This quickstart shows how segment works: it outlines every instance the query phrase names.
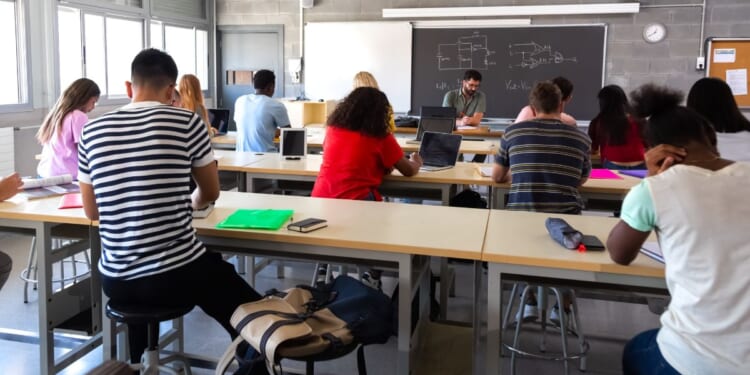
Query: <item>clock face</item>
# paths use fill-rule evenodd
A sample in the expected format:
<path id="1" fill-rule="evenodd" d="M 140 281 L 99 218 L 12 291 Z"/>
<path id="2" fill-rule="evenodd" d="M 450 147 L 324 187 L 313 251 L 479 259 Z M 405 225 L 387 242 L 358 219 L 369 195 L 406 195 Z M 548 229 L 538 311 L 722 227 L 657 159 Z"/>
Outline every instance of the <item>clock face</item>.
<path id="1" fill-rule="evenodd" d="M 657 23 L 651 23 L 653 24 L 646 25 L 643 30 L 643 36 L 644 40 L 650 43 L 656 43 L 661 41 L 665 39 L 666 35 L 666 28 L 663 24 Z"/>

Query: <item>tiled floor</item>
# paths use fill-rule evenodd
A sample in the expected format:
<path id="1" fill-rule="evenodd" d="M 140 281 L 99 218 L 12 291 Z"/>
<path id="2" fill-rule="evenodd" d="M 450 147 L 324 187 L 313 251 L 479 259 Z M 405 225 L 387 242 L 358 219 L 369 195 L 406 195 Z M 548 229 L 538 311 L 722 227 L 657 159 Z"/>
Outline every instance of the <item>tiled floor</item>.
<path id="1" fill-rule="evenodd" d="M 585 299 L 579 299 L 583 326 L 592 346 L 588 358 L 588 374 L 620 374 L 620 357 L 623 345 L 628 338 L 643 330 L 658 326 L 658 317 L 650 312 L 645 305 Z M 0 327 L 26 331 L 37 332 L 37 301 L 36 292 L 32 292 L 28 305 L 22 302 L 22 282 L 17 277 L 27 260 L 30 238 L 11 234 L 0 234 L 0 245 L 3 251 L 10 254 L 14 262 L 13 273 L 5 286 L 0 292 Z M 442 328 L 431 324 L 430 340 L 420 352 L 417 374 L 469 374 L 470 355 L 470 331 L 453 327 Z M 197 309 L 186 316 L 186 347 L 189 352 L 218 357 L 229 343 L 228 337 L 222 329 L 202 312 Z M 39 373 L 38 346 L 31 344 L 0 340 L 0 374 L 34 375 Z M 457 264 L 457 297 L 450 299 L 448 320 L 470 322 L 471 306 L 471 268 L 466 265 Z M 287 263 L 285 268 L 286 278 L 276 279 L 276 267 L 269 267 L 260 274 L 257 282 L 259 290 L 263 291 L 272 287 L 281 288 L 307 282 L 312 274 L 313 265 L 297 263 Z M 386 344 L 367 347 L 368 373 L 374 375 L 395 373 L 395 337 Z M 542 374 L 563 373 L 563 365 L 559 362 L 525 359 L 518 362 L 517 374 Z M 355 374 L 355 358 L 349 357 L 318 366 L 317 374 Z M 96 350 L 65 370 L 64 374 L 83 374 L 100 362 L 101 350 Z M 533 327 L 523 335 L 522 343 L 528 348 L 534 347 L 539 335 Z M 559 346 L 552 330 L 548 338 L 550 351 Z M 212 370 L 195 370 L 199 374 L 213 374 Z M 571 363 L 571 373 L 577 373 L 577 363 Z M 395 287 L 386 280 L 386 289 Z M 504 364 L 509 370 L 509 361 L 506 357 Z M 65 352 L 60 349 L 57 354 Z"/>

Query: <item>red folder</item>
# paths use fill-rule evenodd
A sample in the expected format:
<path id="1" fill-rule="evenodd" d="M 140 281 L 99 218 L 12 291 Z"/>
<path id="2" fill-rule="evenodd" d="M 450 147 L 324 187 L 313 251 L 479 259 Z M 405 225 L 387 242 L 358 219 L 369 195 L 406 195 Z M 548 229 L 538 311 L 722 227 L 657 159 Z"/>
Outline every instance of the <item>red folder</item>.
<path id="1" fill-rule="evenodd" d="M 83 208 L 81 193 L 71 193 L 63 195 L 60 202 L 59 209 L 78 208 Z"/>

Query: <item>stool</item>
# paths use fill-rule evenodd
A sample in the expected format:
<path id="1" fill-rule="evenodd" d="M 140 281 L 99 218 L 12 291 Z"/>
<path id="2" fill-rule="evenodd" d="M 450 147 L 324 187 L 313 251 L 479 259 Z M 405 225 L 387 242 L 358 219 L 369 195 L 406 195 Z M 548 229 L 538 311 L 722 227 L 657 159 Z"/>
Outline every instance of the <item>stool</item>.
<path id="1" fill-rule="evenodd" d="M 136 369 L 139 369 L 141 374 L 157 374 L 161 371 L 176 375 L 180 373 L 179 372 L 162 364 L 170 362 L 182 362 L 185 375 L 191 375 L 190 367 L 185 359 L 177 355 L 171 355 L 160 359 L 159 354 L 159 323 L 163 321 L 171 320 L 179 318 L 191 311 L 194 306 L 168 307 L 142 306 L 135 306 L 131 305 L 127 306 L 115 304 L 110 301 L 106 306 L 106 316 L 115 321 L 126 324 L 135 324 L 146 325 L 148 330 L 147 347 L 141 358 L 141 362 Z"/>
<path id="2" fill-rule="evenodd" d="M 511 374 L 515 374 L 515 364 L 516 354 L 520 355 L 543 359 L 563 361 L 565 374 L 569 373 L 568 360 L 579 359 L 579 367 L 580 371 L 586 371 L 586 354 L 589 348 L 588 343 L 585 339 L 580 323 L 579 314 L 575 293 L 571 290 L 571 313 L 564 312 L 562 293 L 559 288 L 553 287 L 548 288 L 540 286 L 537 297 L 540 310 L 540 319 L 542 335 L 539 347 L 542 353 L 546 352 L 546 309 L 547 289 L 551 290 L 555 296 L 557 305 L 560 312 L 560 329 L 562 354 L 558 356 L 548 355 L 542 355 L 526 352 L 520 349 L 518 344 L 523 318 L 517 321 L 512 345 L 504 345 L 511 353 Z M 580 353 L 569 353 L 567 346 L 567 335 L 569 330 L 578 337 Z M 511 311 L 516 295 L 518 284 L 512 288 L 511 297 L 502 324 L 502 330 L 507 327 Z M 538 286 L 527 285 L 523 290 L 520 300 L 519 307 L 521 314 L 524 310 L 529 292 Z M 568 328 L 566 320 L 572 322 L 574 326 Z M 569 314 L 570 318 L 565 316 Z"/>

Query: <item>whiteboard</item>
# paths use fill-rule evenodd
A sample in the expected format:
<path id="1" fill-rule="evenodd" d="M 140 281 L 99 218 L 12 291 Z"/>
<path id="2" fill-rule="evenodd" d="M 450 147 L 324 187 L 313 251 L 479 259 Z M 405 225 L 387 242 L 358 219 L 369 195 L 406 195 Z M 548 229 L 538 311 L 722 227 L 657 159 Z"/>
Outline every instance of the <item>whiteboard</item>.
<path id="1" fill-rule="evenodd" d="M 410 22 L 319 22 L 305 24 L 304 70 L 305 92 L 307 97 L 313 100 L 341 99 L 351 91 L 353 76 L 360 71 L 368 71 L 374 75 L 381 89 L 387 96 L 395 112 L 406 112 L 410 110 L 411 80 L 412 27 Z"/>

